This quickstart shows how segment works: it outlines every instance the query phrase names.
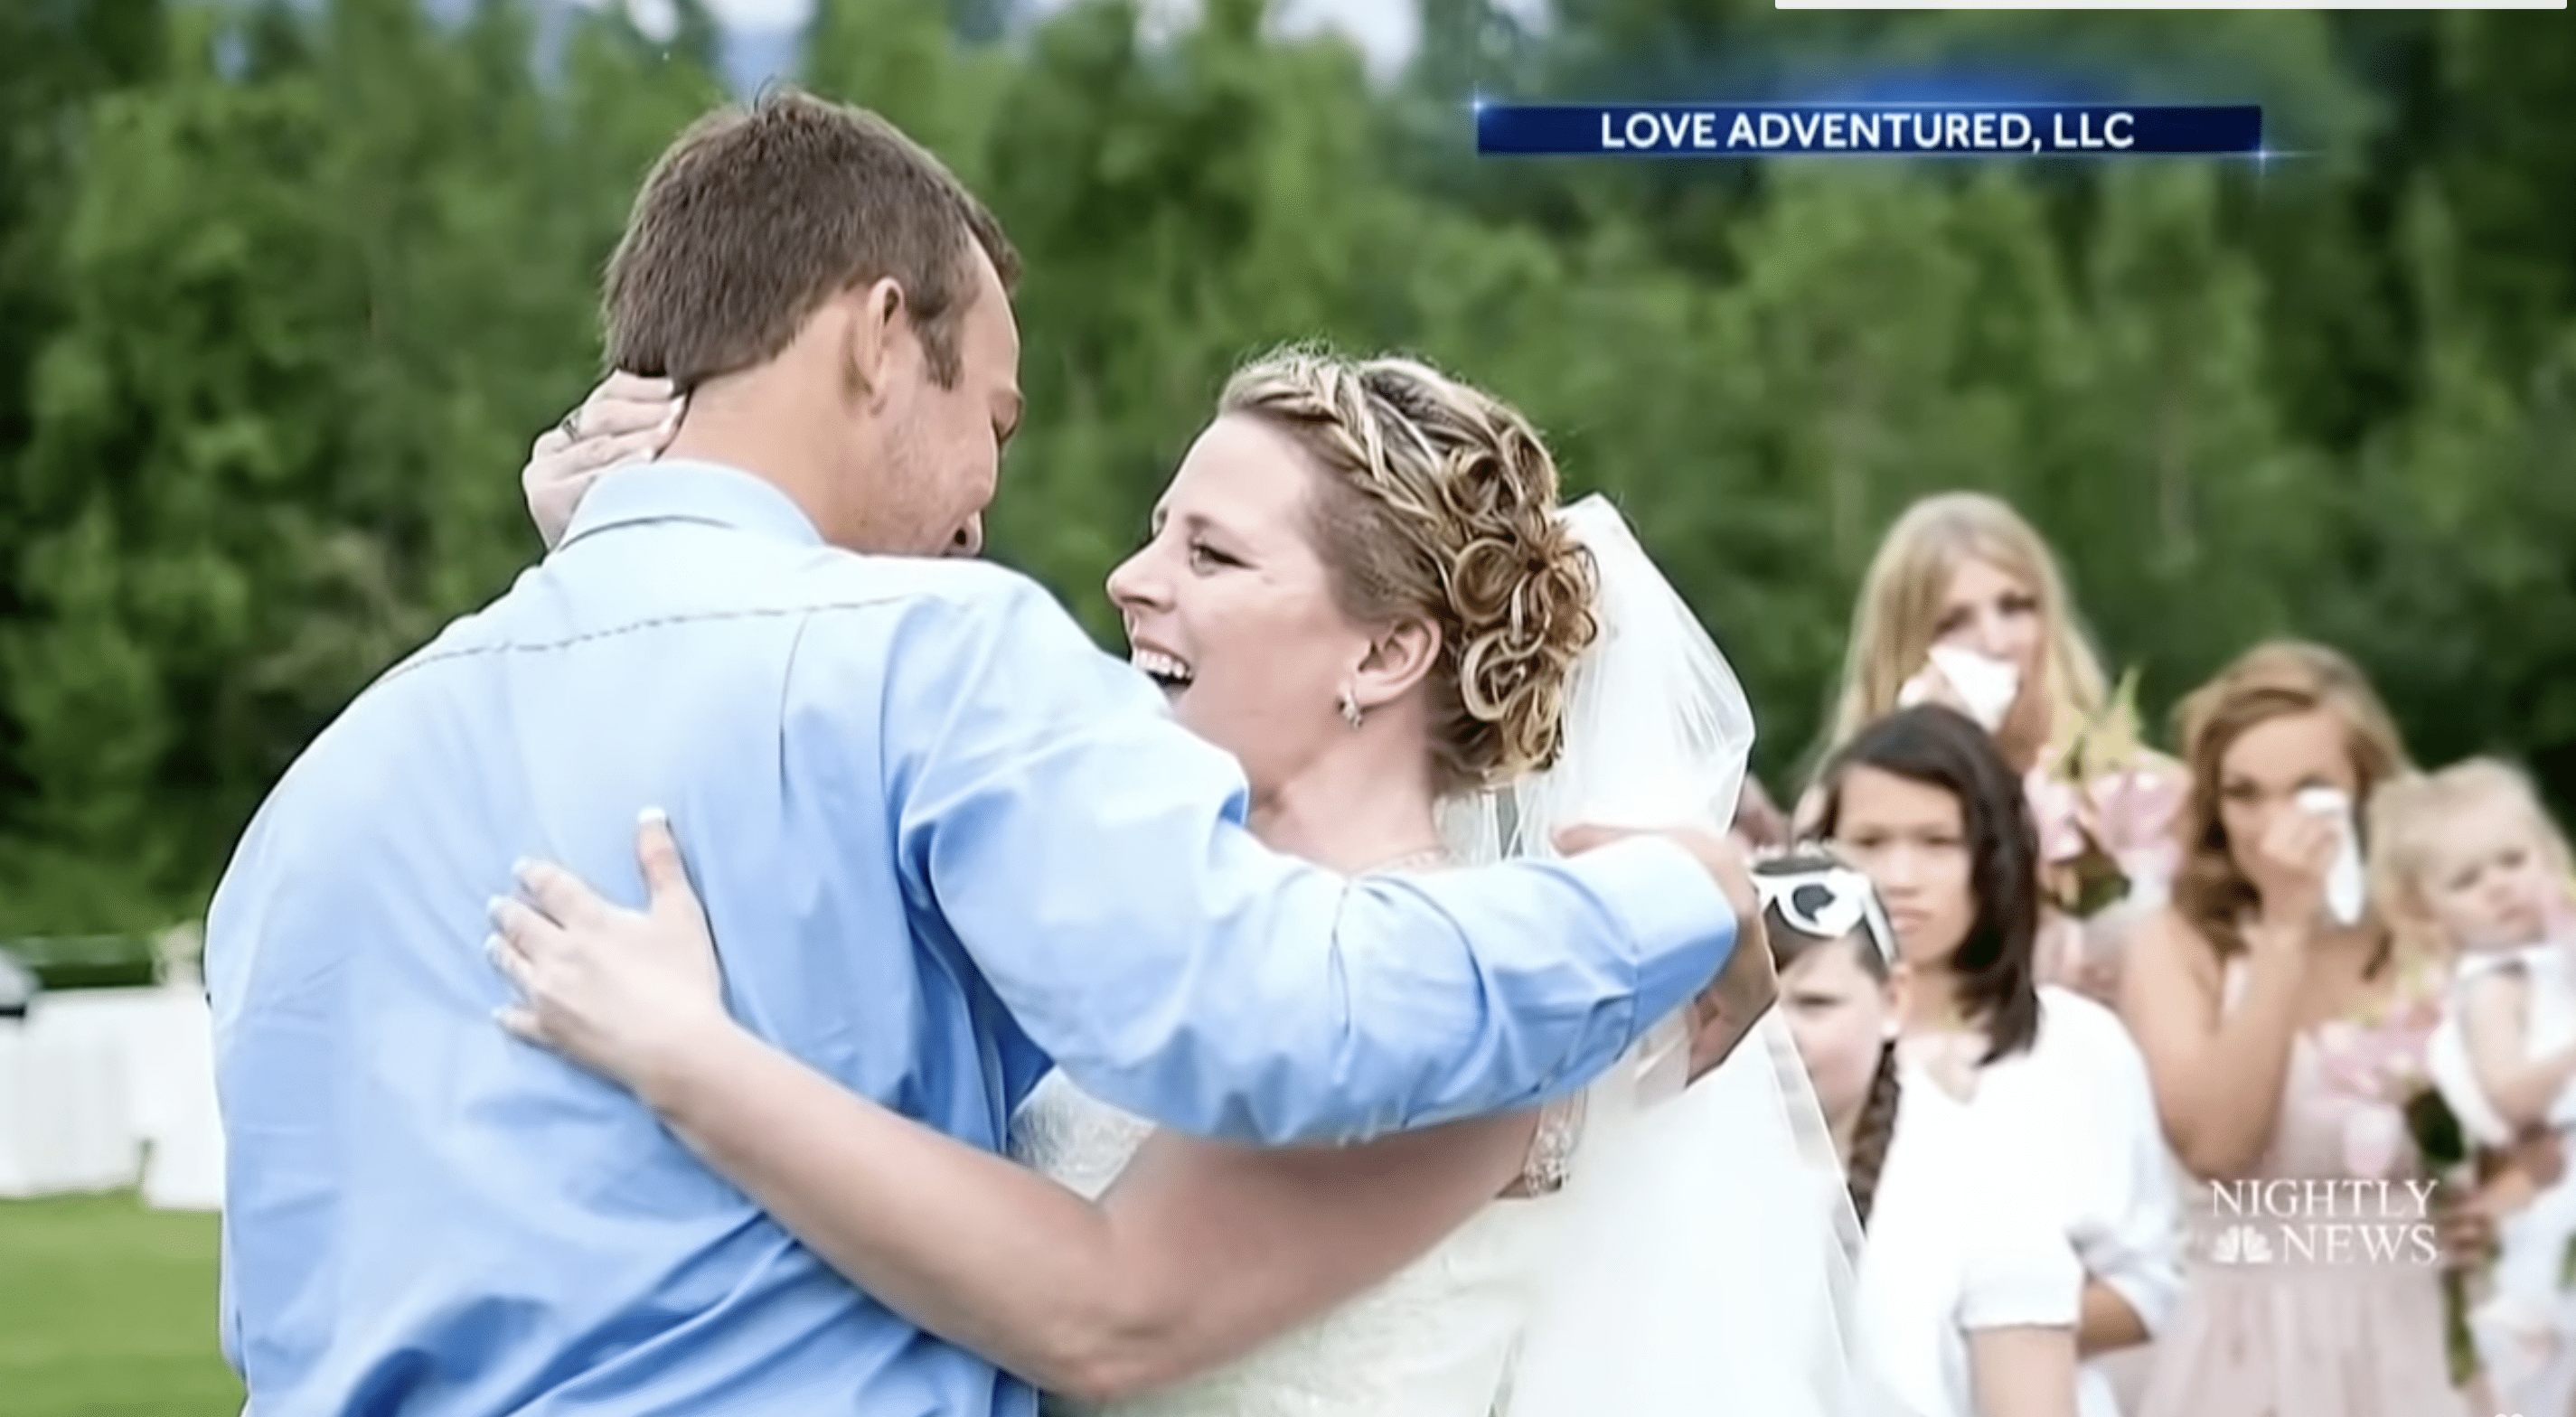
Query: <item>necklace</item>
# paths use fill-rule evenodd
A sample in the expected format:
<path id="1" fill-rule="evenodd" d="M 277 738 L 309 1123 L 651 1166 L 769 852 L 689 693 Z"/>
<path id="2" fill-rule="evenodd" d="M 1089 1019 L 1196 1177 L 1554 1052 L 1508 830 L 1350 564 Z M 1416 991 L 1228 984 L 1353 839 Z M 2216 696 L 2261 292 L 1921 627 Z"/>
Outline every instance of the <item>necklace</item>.
<path id="1" fill-rule="evenodd" d="M 1451 863 L 1451 854 L 1445 846 L 1432 846 L 1391 858 L 1364 869 L 1360 874 L 1391 873 L 1442 866 Z"/>

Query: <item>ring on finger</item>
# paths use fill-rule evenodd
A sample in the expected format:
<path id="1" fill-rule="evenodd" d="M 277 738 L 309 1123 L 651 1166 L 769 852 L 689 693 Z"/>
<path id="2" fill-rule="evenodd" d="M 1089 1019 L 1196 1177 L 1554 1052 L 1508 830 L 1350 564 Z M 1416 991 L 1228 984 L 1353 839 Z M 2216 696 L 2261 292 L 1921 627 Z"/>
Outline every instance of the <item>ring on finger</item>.
<path id="1" fill-rule="evenodd" d="M 576 407 L 564 415 L 557 426 L 567 436 L 577 442 L 582 436 L 579 425 L 582 408 Z"/>

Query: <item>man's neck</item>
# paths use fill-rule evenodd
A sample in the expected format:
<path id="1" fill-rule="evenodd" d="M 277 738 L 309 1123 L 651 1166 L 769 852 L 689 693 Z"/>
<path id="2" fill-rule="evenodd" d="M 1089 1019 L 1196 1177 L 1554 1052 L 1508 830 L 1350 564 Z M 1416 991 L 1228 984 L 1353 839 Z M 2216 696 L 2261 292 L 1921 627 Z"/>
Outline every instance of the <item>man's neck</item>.
<path id="1" fill-rule="evenodd" d="M 765 390 L 739 384 L 694 394 L 681 423 L 659 457 L 665 461 L 700 461 L 732 468 L 766 481 L 788 497 L 827 540 L 853 550 L 883 549 L 851 544 L 853 530 L 836 493 L 827 450 L 816 448 L 804 427 L 808 420 L 764 397 Z"/>

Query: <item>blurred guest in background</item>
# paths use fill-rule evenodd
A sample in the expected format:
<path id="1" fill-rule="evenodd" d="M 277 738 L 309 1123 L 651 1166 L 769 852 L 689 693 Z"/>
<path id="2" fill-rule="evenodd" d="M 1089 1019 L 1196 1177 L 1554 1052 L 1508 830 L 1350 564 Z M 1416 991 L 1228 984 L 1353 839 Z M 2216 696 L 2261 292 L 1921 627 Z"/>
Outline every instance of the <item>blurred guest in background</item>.
<path id="1" fill-rule="evenodd" d="M 2567 1413 L 2576 1405 L 2576 1303 L 2564 1275 L 2576 1238 L 2576 1183 L 2566 1180 L 2556 1138 L 2576 1119 L 2576 938 L 2571 938 L 2570 846 L 2526 777 L 2503 761 L 2481 758 L 2385 785 L 2370 800 L 2368 815 L 2373 898 L 2401 953 L 2447 962 L 2450 980 L 2445 1016 L 2428 1047 L 2427 1070 L 2500 1177 L 2489 1199 L 2498 1223 L 2498 1260 L 2472 1325 L 2497 1406 L 2520 1412 Z M 2542 1156 L 2525 1195 L 2508 1191 L 2514 1154 Z M 2456 1049 L 2460 1066 L 2444 1068 L 2444 1044 Z"/>
<path id="2" fill-rule="evenodd" d="M 2274 642 L 2250 651 L 2185 702 L 2181 717 L 2189 780 L 2181 866 L 2170 903 L 2135 932 L 2124 978 L 2124 1013 L 2148 1062 L 2167 1138 L 2194 1177 L 2195 1262 L 2180 1310 L 2159 1345 L 2139 1417 L 2449 1417 L 2467 1410 L 2448 1373 L 2439 1267 L 2479 1256 L 2491 1233 L 2474 1201 L 2404 1187 L 2424 1170 L 2402 1115 L 2409 1079 L 2419 1078 L 2441 981 L 2423 962 L 2401 958 L 2387 929 L 2337 882 L 2339 856 L 2362 849 L 2349 807 L 2410 768 L 2395 726 L 2359 669 L 2322 646 Z M 2300 1244 L 2318 1231 L 2418 1234 L 2436 1224 L 2440 1246 L 2394 1257 Z M 2249 1180 L 2313 1183 L 2249 1192 Z"/>
<path id="3" fill-rule="evenodd" d="M 2108 1009 L 2069 990 L 2037 982 L 2034 955 L 2041 913 L 2036 835 L 2020 780 L 1989 734 L 1953 709 L 1927 705 L 1898 711 L 1861 729 L 1832 759 L 1820 785 L 1818 827 L 1879 889 L 1912 982 L 1901 1032 L 1905 1059 L 1976 1117 L 1997 1164 L 2027 1167 L 2026 1184 L 2074 1250 L 2083 1270 L 2077 1330 L 2079 1352 L 2087 1358 L 2145 1343 L 2157 1332 L 2179 1289 L 2178 1216 L 2171 1161 L 2158 1133 L 2149 1078 L 2135 1046 Z M 2119 1406 L 2108 1378 L 2089 1362 L 2079 1380 L 2082 1417 L 2114 1417 Z"/>
<path id="4" fill-rule="evenodd" d="M 1899 1043 L 1911 985 L 1890 921 L 1867 878 L 1829 853 L 1807 852 L 1766 861 L 1754 871 L 1785 1014 L 1845 1166 L 1851 1199 L 1867 1235 L 1858 1273 L 1858 1345 L 1878 1383 L 1913 1417 L 2075 1417 L 2082 1267 L 2027 1172 L 1997 1164 L 1998 1149 L 1984 1143 L 1968 1110 L 1902 1061 Z"/>
<path id="5" fill-rule="evenodd" d="M 2007 503 L 1986 494 L 1956 491 L 1919 500 L 1892 525 L 1869 566 L 1856 605 L 1828 741 L 1838 746 L 1890 711 L 1924 701 L 1954 707 L 1982 724 L 2032 795 L 2046 892 L 2040 974 L 2110 1003 L 2116 996 L 2120 936 L 2162 896 L 2173 862 L 2169 831 L 2182 794 L 2178 765 L 2146 750 L 2137 735 L 2133 706 L 2115 689 L 2085 634 L 2052 550 L 2038 532 Z"/>

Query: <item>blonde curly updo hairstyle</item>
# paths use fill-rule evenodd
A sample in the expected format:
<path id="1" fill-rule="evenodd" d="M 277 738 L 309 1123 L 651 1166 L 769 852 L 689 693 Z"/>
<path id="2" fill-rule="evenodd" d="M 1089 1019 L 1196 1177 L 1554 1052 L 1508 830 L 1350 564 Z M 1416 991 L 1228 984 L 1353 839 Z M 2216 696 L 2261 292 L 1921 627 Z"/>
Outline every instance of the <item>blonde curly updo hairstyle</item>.
<path id="1" fill-rule="evenodd" d="M 1431 680 L 1433 745 L 1444 793 L 1491 787 L 1553 764 L 1562 749 L 1567 685 L 1576 659 L 1597 638 L 1595 564 L 1558 517 L 1558 469 L 1533 425 L 1509 405 L 1415 360 L 1387 357 L 1359 360 L 1293 347 L 1253 361 L 1234 374 L 1220 399 L 1220 412 L 1259 418 L 1301 448 L 1321 475 L 1309 507 L 1309 532 L 1342 611 L 1356 624 L 1376 626 L 1420 618 L 1439 629 L 1441 645 Z"/>

